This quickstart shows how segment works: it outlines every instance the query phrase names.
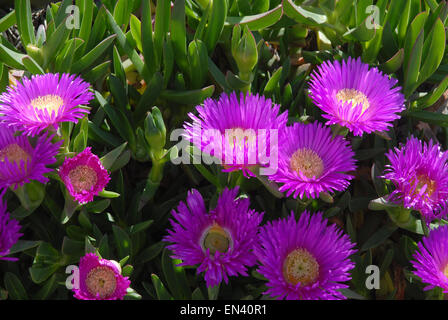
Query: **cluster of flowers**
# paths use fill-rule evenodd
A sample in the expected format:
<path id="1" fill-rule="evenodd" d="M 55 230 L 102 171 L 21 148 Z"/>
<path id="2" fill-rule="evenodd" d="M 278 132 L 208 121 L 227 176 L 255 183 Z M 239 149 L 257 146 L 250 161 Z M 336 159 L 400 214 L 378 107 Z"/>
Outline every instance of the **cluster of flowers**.
<path id="1" fill-rule="evenodd" d="M 297 223 L 293 214 L 288 218 L 271 222 L 259 227 L 263 215 L 250 210 L 248 198 L 234 200 L 237 193 L 235 189 L 223 191 L 215 209 L 208 214 L 201 196 L 195 189 L 188 195 L 187 204 L 181 203 L 173 213 L 172 228 L 164 241 L 172 243 L 169 247 L 174 252 L 174 257 L 183 261 L 182 265 L 199 265 L 197 272 L 205 272 L 206 285 L 213 286 L 233 275 L 247 275 L 246 268 L 260 262 L 258 272 L 266 278 L 268 289 L 265 294 L 281 299 L 343 299 L 340 289 L 348 287 L 341 283 L 350 279 L 349 271 L 355 266 L 349 259 L 355 245 L 335 225 L 328 225 L 321 213 L 303 212 Z M 245 176 L 255 176 L 258 168 L 266 164 L 248 162 L 247 159 L 257 159 L 258 148 L 250 148 L 251 141 L 245 137 L 228 139 L 226 132 L 240 130 L 278 130 L 278 171 L 267 178 L 281 185 L 278 191 L 301 198 L 317 198 L 323 192 L 344 191 L 354 177 L 348 173 L 356 169 L 354 155 L 348 141 L 340 135 L 333 136 L 330 128 L 316 122 L 310 124 L 296 123 L 287 127 L 288 113 L 279 114 L 280 106 L 263 96 L 229 94 L 223 94 L 218 101 L 207 99 L 202 106 L 197 106 L 198 117 L 190 112 L 191 123 L 184 124 L 186 137 L 204 152 L 214 150 L 212 156 L 219 155 L 225 171 L 242 170 Z M 355 135 L 386 131 L 405 109 L 404 100 L 396 81 L 356 59 L 341 62 L 325 62 L 312 74 L 310 84 L 310 98 L 324 112 L 322 116 L 328 120 L 326 124 L 345 127 Z M 390 162 L 383 177 L 397 186 L 387 200 L 401 204 L 404 208 L 418 210 L 428 225 L 434 218 L 444 217 L 447 213 L 448 187 L 447 152 L 441 151 L 440 145 L 428 144 L 411 137 L 405 145 L 386 154 Z M 431 285 L 448 289 L 448 227 L 441 227 L 431 233 L 419 246 L 420 253 L 415 254 L 415 273 Z M 226 154 L 229 150 L 233 153 L 243 153 L 244 163 L 231 166 L 225 164 Z M 204 134 L 205 130 L 218 130 L 222 135 L 216 144 Z"/>
<path id="2" fill-rule="evenodd" d="M 205 272 L 205 280 L 208 287 L 215 286 L 223 281 L 228 282 L 228 277 L 239 275 L 247 276 L 247 267 L 252 267 L 260 260 L 261 266 L 257 271 L 266 278 L 269 289 L 266 293 L 279 298 L 294 299 L 344 299 L 340 289 L 349 287 L 341 282 L 350 280 L 349 271 L 355 266 L 348 257 L 355 252 L 353 242 L 334 225 L 328 226 L 321 213 L 303 212 L 297 223 L 292 212 L 288 218 L 269 223 L 260 228 L 263 214 L 249 209 L 250 201 L 246 198 L 237 198 L 238 188 L 224 190 L 218 199 L 216 208 L 208 214 L 201 194 L 196 190 L 192 190 L 187 197 L 187 203 L 180 202 L 177 210 L 172 212 L 173 218 L 171 222 L 174 228 L 164 240 L 173 243 L 167 247 L 174 252 L 174 257 L 183 261 L 181 265 L 199 265 L 196 272 Z"/>
<path id="3" fill-rule="evenodd" d="M 0 97 L 0 256 L 0 260 L 16 260 L 7 256 L 11 248 L 23 234 L 19 233 L 21 228 L 17 220 L 11 218 L 3 198 L 8 187 L 15 190 L 34 180 L 44 184 L 50 180 L 44 175 L 51 172 L 57 164 L 57 156 L 63 157 L 64 161 L 57 170 L 60 179 L 65 185 L 69 195 L 80 204 L 88 203 L 105 188 L 110 179 L 109 175 L 97 155 L 93 154 L 90 147 L 71 158 L 59 150 L 64 142 L 57 131 L 61 122 L 76 122 L 90 112 L 85 106 L 93 97 L 88 84 L 78 77 L 67 74 L 47 74 L 33 76 L 11 86 Z M 123 295 L 122 283 L 128 280 L 119 278 L 117 266 L 96 259 L 98 263 L 94 264 L 94 258 L 90 256 L 81 261 L 81 273 L 89 285 L 89 291 L 83 284 L 75 296 L 81 299 L 121 297 L 126 293 L 126 286 Z M 118 279 L 113 291 L 118 291 L 119 295 L 106 293 L 112 288 L 100 285 L 105 280 L 114 278 Z M 90 271 L 85 276 L 85 269 Z"/>
<path id="4" fill-rule="evenodd" d="M 261 227 L 263 214 L 250 209 L 250 201 L 246 198 L 237 198 L 238 188 L 223 191 L 214 210 L 207 212 L 202 196 L 195 189 L 190 192 L 185 203 L 181 202 L 176 210 L 172 210 L 172 228 L 164 239 L 175 258 L 182 259 L 182 265 L 198 265 L 197 273 L 204 272 L 207 286 L 215 286 L 232 276 L 247 275 L 247 268 L 259 264 L 258 272 L 267 280 L 268 290 L 264 293 L 280 299 L 344 299 L 341 289 L 345 288 L 354 265 L 349 258 L 356 251 L 348 236 L 324 219 L 322 213 L 303 212 L 297 222 L 293 213 L 287 218 L 269 222 Z M 344 191 L 354 177 L 348 173 L 356 169 L 354 155 L 347 140 L 341 136 L 333 136 L 330 128 L 319 123 L 287 125 L 288 113 L 279 114 L 280 106 L 261 96 L 224 94 L 218 101 L 207 99 L 202 106 L 196 106 L 199 116 L 188 114 L 194 122 L 185 124 L 187 138 L 195 141 L 195 125 L 200 124 L 200 130 L 216 129 L 223 133 L 223 142 L 231 145 L 232 152 L 244 154 L 243 159 L 257 159 L 244 153 L 253 152 L 245 138 L 225 141 L 224 130 L 253 129 L 279 130 L 279 169 L 269 179 L 281 185 L 279 190 L 288 196 L 314 198 L 325 192 Z M 17 188 L 33 180 L 45 183 L 49 180 L 45 176 L 56 163 L 62 141 L 57 133 L 58 123 L 70 121 L 75 123 L 89 112 L 84 106 L 93 98 L 87 84 L 75 76 L 46 74 L 32 77 L 10 87 L 0 98 L 0 189 L 3 195 L 7 188 Z M 404 109 L 404 98 L 394 80 L 358 60 L 350 59 L 341 62 L 324 62 L 311 77 L 310 88 L 312 100 L 324 113 L 327 123 L 345 127 L 356 135 L 386 130 Z M 383 177 L 396 184 L 396 189 L 390 196 L 390 201 L 399 202 L 406 208 L 417 210 L 428 223 L 447 214 L 447 153 L 441 151 L 440 146 L 410 138 L 405 145 L 388 153 L 390 163 Z M 74 290 L 77 299 L 123 299 L 130 284 L 115 261 L 101 259 L 93 254 L 88 254 L 80 260 L 80 286 Z M 88 148 L 74 157 L 65 159 L 58 172 L 70 195 L 81 204 L 91 201 L 107 184 L 110 178 L 97 156 Z M 414 257 L 415 273 L 431 286 L 438 286 L 448 290 L 448 227 L 439 227 L 424 239 Z M 10 217 L 2 200 L 0 206 L 0 259 L 7 259 L 11 247 L 21 235 L 19 223 Z M 242 170 L 245 175 L 253 176 L 260 164 L 243 164 L 223 167 L 227 171 Z M 201 141 L 197 147 L 205 150 L 209 141 Z M 225 160 L 225 149 L 220 153 Z"/>

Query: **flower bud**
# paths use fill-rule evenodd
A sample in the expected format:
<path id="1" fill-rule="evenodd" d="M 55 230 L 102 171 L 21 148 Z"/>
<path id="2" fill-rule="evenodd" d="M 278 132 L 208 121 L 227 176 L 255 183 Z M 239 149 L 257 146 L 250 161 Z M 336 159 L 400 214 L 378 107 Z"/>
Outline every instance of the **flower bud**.
<path id="1" fill-rule="evenodd" d="M 43 52 L 42 49 L 31 44 L 29 44 L 26 46 L 26 50 L 29 56 L 37 62 L 37 64 L 42 65 L 44 60 L 43 56 Z"/>
<path id="2" fill-rule="evenodd" d="M 166 141 L 166 129 L 161 112 L 157 107 L 154 107 L 152 113 L 148 113 L 147 117 L 146 117 L 144 125 L 145 131 L 145 137 L 152 150 L 153 153 L 157 152 L 162 150 L 165 145 Z"/>
<path id="3" fill-rule="evenodd" d="M 257 45 L 255 39 L 253 35 L 250 31 L 246 25 L 242 36 L 236 44 L 236 40 L 232 40 L 233 47 L 232 50 L 232 54 L 237 64 L 240 74 L 246 74 L 250 73 L 258 62 L 258 50 Z M 236 36 L 234 31 L 234 37 Z"/>

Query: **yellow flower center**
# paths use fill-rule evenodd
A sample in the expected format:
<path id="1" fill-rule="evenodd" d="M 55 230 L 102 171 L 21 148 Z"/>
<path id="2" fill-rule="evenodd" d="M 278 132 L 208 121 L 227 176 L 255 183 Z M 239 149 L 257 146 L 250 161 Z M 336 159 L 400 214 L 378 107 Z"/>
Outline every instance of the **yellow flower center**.
<path id="1" fill-rule="evenodd" d="M 355 89 L 342 89 L 337 92 L 336 96 L 339 101 L 347 103 L 350 103 L 353 109 L 356 105 L 361 104 L 362 106 L 362 113 L 364 113 L 370 106 L 370 104 L 368 98 L 361 92 Z"/>
<path id="2" fill-rule="evenodd" d="M 31 159 L 31 156 L 23 149 L 17 144 L 13 143 L 15 144 L 10 144 L 0 150 L 0 162 L 4 162 L 6 158 L 7 158 L 10 163 L 15 163 L 19 164 L 22 159 L 25 163 Z"/>
<path id="3" fill-rule="evenodd" d="M 448 278 L 448 262 L 443 271 L 444 275 Z"/>
<path id="4" fill-rule="evenodd" d="M 290 168 L 300 174 L 300 172 L 308 178 L 312 178 L 314 177 L 319 178 L 323 172 L 324 168 L 323 160 L 319 156 L 316 152 L 307 148 L 303 148 L 296 151 L 291 157 L 290 162 Z"/>
<path id="5" fill-rule="evenodd" d="M 250 129 L 245 130 L 241 128 L 233 128 L 231 129 L 226 129 L 225 132 L 228 143 L 232 150 L 236 148 L 243 150 L 244 150 L 245 145 L 248 143 L 254 143 L 256 139 L 256 135 L 254 131 Z"/>
<path id="6" fill-rule="evenodd" d="M 75 191 L 76 192 L 80 192 L 86 190 L 90 190 L 97 182 L 97 175 L 94 169 L 86 165 L 80 165 L 72 169 L 69 173 L 69 178 L 72 185 Z"/>
<path id="7" fill-rule="evenodd" d="M 212 256 L 215 255 L 215 252 L 218 251 L 222 253 L 226 253 L 229 249 L 231 245 L 231 238 L 228 232 L 216 223 L 215 223 L 203 233 L 201 244 L 202 248 L 206 253 L 207 248 Z"/>
<path id="8" fill-rule="evenodd" d="M 63 104 L 63 99 L 57 95 L 53 95 L 49 94 L 50 95 L 40 96 L 32 100 L 31 101 L 31 106 L 36 109 L 41 110 L 47 110 L 50 115 L 51 115 L 53 111 L 54 111 L 56 115 L 59 109 Z"/>
<path id="9" fill-rule="evenodd" d="M 91 294 L 95 296 L 99 295 L 101 299 L 105 299 L 112 295 L 115 291 L 117 284 L 114 271 L 108 267 L 104 266 L 98 266 L 100 267 L 93 268 L 88 274 L 86 278 L 86 285 L 88 290 Z"/>
<path id="10" fill-rule="evenodd" d="M 415 192 L 417 195 L 426 184 L 426 188 L 425 193 L 430 197 L 432 196 L 436 189 L 436 182 L 428 177 L 427 175 L 422 174 L 417 176 L 417 184 Z"/>
<path id="11" fill-rule="evenodd" d="M 305 286 L 309 284 L 314 283 L 317 279 L 319 275 L 319 265 L 313 255 L 308 252 L 308 250 L 302 248 L 298 248 L 291 252 L 286 258 L 284 262 L 283 269 L 283 274 L 286 281 L 293 285 L 297 285 L 300 281 L 301 286 Z"/>

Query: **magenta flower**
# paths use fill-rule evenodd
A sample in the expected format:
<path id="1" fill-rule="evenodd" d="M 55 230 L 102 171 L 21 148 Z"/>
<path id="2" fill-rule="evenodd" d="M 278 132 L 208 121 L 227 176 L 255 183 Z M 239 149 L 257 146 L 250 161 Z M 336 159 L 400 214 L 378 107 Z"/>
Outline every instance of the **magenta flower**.
<path id="1" fill-rule="evenodd" d="M 71 196 L 81 204 L 84 204 L 93 201 L 94 196 L 98 195 L 106 186 L 110 180 L 110 177 L 107 171 L 103 166 L 97 155 L 91 153 L 91 148 L 87 147 L 84 151 L 72 158 L 66 158 L 59 170 L 59 175 L 67 188 Z"/>
<path id="2" fill-rule="evenodd" d="M 317 106 L 324 111 L 323 117 L 328 119 L 327 125 L 336 124 L 346 127 L 356 135 L 361 135 L 365 132 L 384 131 L 392 126 L 391 122 L 400 117 L 399 113 L 405 109 L 403 95 L 400 91 L 401 87 L 394 87 L 398 81 L 383 74 L 375 67 L 369 69 L 369 65 L 362 63 L 360 59 L 349 58 L 341 63 L 337 61 L 332 62 L 326 61 L 318 67 L 316 71 L 311 75 L 310 88 L 310 97 Z"/>
<path id="3" fill-rule="evenodd" d="M 21 84 L 19 81 L 16 86 L 8 87 L 6 92 L 0 96 L 0 113 L 4 117 L 0 117 L 1 121 L 19 131 L 23 131 L 28 135 L 36 135 L 46 128 L 50 126 L 57 128 L 59 123 L 64 122 L 73 122 L 77 123 L 78 119 L 89 113 L 89 110 L 80 105 L 87 105 L 93 97 L 92 93 L 88 91 L 90 85 L 74 75 L 64 74 L 45 74 L 43 75 L 33 75 L 31 79 L 23 78 Z"/>
<path id="4" fill-rule="evenodd" d="M 322 218 L 322 213 L 318 212 L 312 215 L 305 210 L 297 223 L 292 212 L 289 218 L 270 222 L 261 229 L 259 239 L 261 245 L 256 248 L 256 253 L 261 265 L 258 270 L 268 281 L 267 285 L 268 289 L 264 294 L 280 299 L 295 300 L 322 300 L 345 299 L 340 290 L 349 286 L 342 282 L 350 281 L 351 277 L 349 271 L 354 268 L 354 263 L 349 260 L 349 256 L 356 252 L 352 248 L 356 245 L 350 241 L 349 237 L 334 225 L 327 225 L 328 221 Z"/>
<path id="5" fill-rule="evenodd" d="M 10 253 L 10 248 L 14 245 L 23 234 L 19 233 L 20 229 L 20 225 L 15 219 L 11 219 L 9 214 L 7 210 L 6 204 L 0 199 L 0 260 L 18 261 L 17 258 L 4 257 Z"/>
<path id="6" fill-rule="evenodd" d="M 442 288 L 444 293 L 448 293 L 448 225 L 444 225 L 430 231 L 429 236 L 423 238 L 421 242 L 418 243 L 418 248 L 413 256 L 414 260 L 410 261 L 415 269 L 414 274 L 421 278 L 423 282 L 429 284 L 423 290 L 429 290 L 438 287 Z"/>
<path id="7" fill-rule="evenodd" d="M 196 106 L 199 116 L 189 113 L 189 117 L 193 120 L 193 123 L 185 123 L 186 137 L 198 148 L 206 154 L 215 157 L 222 164 L 226 171 L 242 170 L 245 176 L 254 176 L 250 169 L 256 166 L 268 166 L 269 157 L 276 156 L 277 146 L 278 130 L 286 125 L 288 113 L 279 114 L 280 106 L 261 96 L 241 93 L 239 99 L 235 92 L 229 95 L 223 93 L 218 101 L 213 100 L 209 98 L 204 101 L 204 106 Z"/>
<path id="8" fill-rule="evenodd" d="M 345 173 L 356 169 L 355 163 L 354 154 L 349 144 L 343 137 L 339 136 L 332 138 L 332 133 L 329 127 L 325 127 L 317 122 L 310 124 L 295 123 L 293 126 L 285 128 L 281 133 L 280 141 L 283 141 L 279 153 L 279 161 L 277 173 L 269 177 L 271 180 L 284 184 L 278 189 L 282 192 L 286 191 L 287 196 L 293 194 L 295 198 L 299 197 L 317 198 L 321 192 L 340 191 L 345 190 L 348 186 L 353 176 Z"/>
<path id="9" fill-rule="evenodd" d="M 405 208 L 419 211 L 427 223 L 436 218 L 441 218 L 447 215 L 448 187 L 448 152 L 442 151 L 440 145 L 436 144 L 423 142 L 416 138 L 410 137 L 404 146 L 391 150 L 386 155 L 391 163 L 386 168 L 383 178 L 388 179 L 394 184 L 396 188 L 389 197 L 390 201 L 397 203 L 402 203 Z"/>
<path id="10" fill-rule="evenodd" d="M 56 162 L 55 156 L 57 155 L 62 141 L 53 144 L 51 141 L 53 136 L 43 135 L 38 138 L 35 143 L 31 144 L 27 136 L 15 136 L 13 130 L 5 126 L 0 124 L 0 191 L 9 187 L 17 188 L 17 187 L 34 180 L 44 183 L 48 182 L 48 178 L 43 175 L 53 170 L 47 167 Z"/>
<path id="11" fill-rule="evenodd" d="M 173 243 L 167 247 L 173 252 L 173 258 L 182 260 L 181 265 L 193 266 L 198 264 L 197 273 L 205 272 L 205 280 L 208 288 L 222 283 L 223 278 L 226 284 L 229 276 L 243 275 L 247 276 L 246 268 L 252 266 L 257 262 L 253 250 L 257 243 L 257 237 L 258 227 L 264 215 L 249 209 L 250 201 L 246 198 L 235 199 L 238 193 L 238 188 L 231 190 L 225 189 L 218 199 L 216 208 L 208 213 L 201 195 L 195 188 L 188 194 L 187 203 L 181 202 L 176 210 L 172 211 L 173 218 L 171 222 L 173 230 L 168 230 L 169 235 L 165 237 L 164 241 Z"/>
<path id="12" fill-rule="evenodd" d="M 74 288 L 74 297 L 81 300 L 122 300 L 124 296 L 125 296 L 130 285 L 128 278 L 121 275 L 121 268 L 117 262 L 105 259 L 99 259 L 99 257 L 93 253 L 88 253 L 80 259 L 79 268 L 79 288 Z"/>

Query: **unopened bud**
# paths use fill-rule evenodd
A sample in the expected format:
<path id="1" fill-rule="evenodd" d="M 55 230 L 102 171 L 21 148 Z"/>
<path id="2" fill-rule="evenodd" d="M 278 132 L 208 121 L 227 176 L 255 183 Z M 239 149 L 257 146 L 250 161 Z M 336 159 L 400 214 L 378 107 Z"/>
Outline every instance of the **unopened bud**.
<path id="1" fill-rule="evenodd" d="M 242 36 L 237 45 L 235 44 L 232 51 L 233 57 L 236 62 L 240 73 L 247 74 L 251 72 L 254 68 L 258 61 L 258 54 L 257 45 L 255 39 L 253 35 L 250 31 L 246 25 Z"/>
<path id="2" fill-rule="evenodd" d="M 150 146 L 153 152 L 161 151 L 165 145 L 166 141 L 166 129 L 161 112 L 157 107 L 154 107 L 152 113 L 148 113 L 147 117 L 146 117 L 144 126 L 145 130 L 145 137 L 147 142 Z"/>

